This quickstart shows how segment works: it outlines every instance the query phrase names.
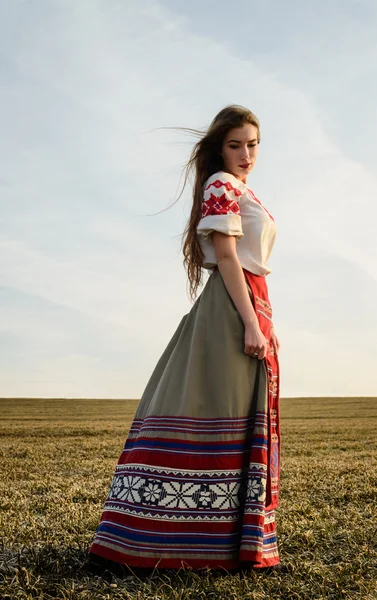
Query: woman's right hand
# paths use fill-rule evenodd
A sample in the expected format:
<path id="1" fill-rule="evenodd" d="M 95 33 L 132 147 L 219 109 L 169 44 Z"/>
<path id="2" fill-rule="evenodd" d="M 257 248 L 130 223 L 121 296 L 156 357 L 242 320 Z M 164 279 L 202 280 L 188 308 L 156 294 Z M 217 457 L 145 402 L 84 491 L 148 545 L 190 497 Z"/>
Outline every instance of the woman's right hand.
<path id="1" fill-rule="evenodd" d="M 267 353 L 268 343 L 267 339 L 263 334 L 260 328 L 258 323 L 245 326 L 245 334 L 244 339 L 245 345 L 244 350 L 245 354 L 249 355 L 260 360 L 264 359 Z"/>

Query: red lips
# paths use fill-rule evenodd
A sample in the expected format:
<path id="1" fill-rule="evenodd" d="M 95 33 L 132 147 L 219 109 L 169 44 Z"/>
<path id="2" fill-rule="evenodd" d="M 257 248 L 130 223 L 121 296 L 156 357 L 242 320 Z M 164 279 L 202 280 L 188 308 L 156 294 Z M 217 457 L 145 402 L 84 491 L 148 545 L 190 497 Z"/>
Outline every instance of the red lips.
<path id="1" fill-rule="evenodd" d="M 251 163 L 247 164 L 244 164 L 238 166 L 242 168 L 247 168 L 249 167 Z"/>

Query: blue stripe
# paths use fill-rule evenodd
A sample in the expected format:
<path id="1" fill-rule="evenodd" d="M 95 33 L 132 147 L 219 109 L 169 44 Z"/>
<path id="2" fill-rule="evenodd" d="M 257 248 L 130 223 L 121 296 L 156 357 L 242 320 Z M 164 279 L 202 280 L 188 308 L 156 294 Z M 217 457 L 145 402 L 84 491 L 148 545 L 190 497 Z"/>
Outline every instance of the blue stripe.
<path id="1" fill-rule="evenodd" d="M 100 532 L 105 532 L 122 538 L 140 542 L 153 543 L 169 543 L 169 539 L 172 545 L 181 544 L 193 545 L 198 544 L 223 545 L 230 545 L 232 538 L 237 537 L 239 534 L 228 534 L 221 538 L 213 538 L 207 537 L 198 533 L 196 537 L 194 536 L 177 535 L 166 537 L 163 531 L 159 534 L 155 532 L 151 532 L 151 534 L 130 532 L 113 526 L 105 525 L 101 525 L 98 530 Z"/>
<path id="2" fill-rule="evenodd" d="M 165 448 L 178 449 L 222 451 L 220 450 L 242 450 L 248 445 L 244 442 L 233 444 L 217 444 L 209 443 L 205 445 L 196 443 L 184 443 L 177 441 L 167 441 L 142 439 L 143 440 L 128 440 L 124 446 L 124 449 L 128 449 L 140 446 L 151 448 Z M 254 437 L 252 441 L 253 445 L 258 444 L 267 445 L 266 437 Z"/>
<path id="3" fill-rule="evenodd" d="M 278 542 L 277 541 L 277 536 L 275 535 L 273 536 L 263 540 L 263 544 L 266 545 L 267 545 Z"/>
<path id="4" fill-rule="evenodd" d="M 161 547 L 157 546 L 144 546 L 146 545 L 141 546 L 136 543 L 135 544 L 131 543 L 123 542 L 118 539 L 115 540 L 108 536 L 99 534 L 99 539 L 103 539 L 119 546 L 130 547 L 128 548 L 136 549 L 141 552 L 148 554 L 148 551 L 156 551 L 161 552 Z M 171 553 L 180 553 L 189 555 L 191 554 L 208 553 L 208 548 L 201 548 L 197 547 L 193 548 L 190 548 L 186 546 L 177 546 L 170 547 L 164 547 L 163 552 L 168 554 Z M 234 550 L 236 551 L 238 547 L 237 545 L 229 545 L 225 547 L 216 548 L 212 546 L 209 550 L 213 553 L 223 553 L 224 549 L 229 552 Z"/>
<path id="5" fill-rule="evenodd" d="M 245 536 L 250 537 L 248 536 L 256 537 L 262 539 L 264 538 L 264 533 L 258 529 L 255 529 L 251 527 L 243 527 L 242 530 L 242 537 Z"/>

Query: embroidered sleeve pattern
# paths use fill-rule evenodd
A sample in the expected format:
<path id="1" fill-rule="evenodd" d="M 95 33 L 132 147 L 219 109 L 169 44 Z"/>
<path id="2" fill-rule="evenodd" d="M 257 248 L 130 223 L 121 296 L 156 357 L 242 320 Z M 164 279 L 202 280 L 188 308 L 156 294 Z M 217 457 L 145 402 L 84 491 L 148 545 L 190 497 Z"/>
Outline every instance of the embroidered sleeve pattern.
<path id="1" fill-rule="evenodd" d="M 230 182 L 223 181 L 217 178 L 214 182 L 209 183 L 205 189 L 202 207 L 202 216 L 204 217 L 210 215 L 220 215 L 232 213 L 239 215 L 240 211 L 239 205 L 237 199 L 241 194 L 241 192 L 232 186 Z"/>
<path id="2" fill-rule="evenodd" d="M 239 204 L 238 199 L 243 193 L 223 177 L 216 177 L 209 180 L 204 190 L 201 214 L 202 217 L 197 228 L 197 233 L 208 239 L 210 234 L 214 231 L 218 231 L 228 235 L 236 236 L 237 240 L 243 236 L 242 224 Z"/>

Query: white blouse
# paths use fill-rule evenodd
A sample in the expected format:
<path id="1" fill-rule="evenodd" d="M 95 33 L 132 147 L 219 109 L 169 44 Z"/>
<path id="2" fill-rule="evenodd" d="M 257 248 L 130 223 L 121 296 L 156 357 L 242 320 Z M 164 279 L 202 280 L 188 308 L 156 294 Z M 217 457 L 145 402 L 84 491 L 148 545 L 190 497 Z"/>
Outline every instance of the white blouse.
<path id="1" fill-rule="evenodd" d="M 273 247 L 276 235 L 276 226 L 273 218 L 248 186 L 233 175 L 224 171 L 218 171 L 207 179 L 203 187 L 202 217 L 197 227 L 198 239 L 204 255 L 203 268 L 212 269 L 217 263 L 211 232 L 218 231 L 228 235 L 236 236 L 236 249 L 241 266 L 252 273 L 259 275 L 268 275 L 271 271 L 267 263 Z"/>

